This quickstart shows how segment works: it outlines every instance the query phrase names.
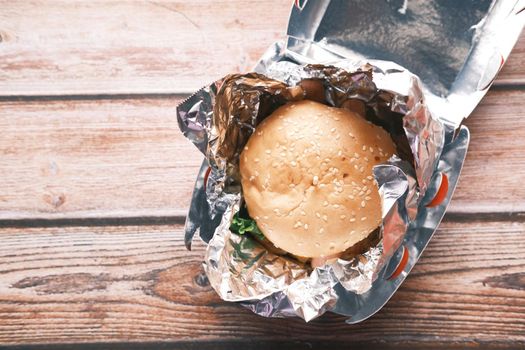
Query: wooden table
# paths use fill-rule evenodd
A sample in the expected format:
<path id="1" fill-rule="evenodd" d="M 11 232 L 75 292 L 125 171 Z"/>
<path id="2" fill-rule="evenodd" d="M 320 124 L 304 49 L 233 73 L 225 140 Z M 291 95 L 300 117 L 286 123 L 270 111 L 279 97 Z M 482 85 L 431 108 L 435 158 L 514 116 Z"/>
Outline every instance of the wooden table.
<path id="1" fill-rule="evenodd" d="M 182 227 L 201 155 L 178 131 L 175 113 L 176 104 L 201 86 L 229 72 L 247 71 L 270 44 L 284 36 L 291 1 L 6 1 L 0 3 L 0 344 L 46 348 L 45 344 L 61 344 L 62 350 L 76 344 L 84 350 L 97 342 L 99 348 L 261 349 L 286 343 L 289 349 L 307 349 L 323 344 L 336 348 L 364 345 L 373 348 L 445 348 L 525 348 L 525 35 L 521 38 L 491 90 L 466 123 L 472 132 L 472 141 L 460 183 L 443 224 L 411 275 L 384 309 L 368 321 L 352 326 L 344 324 L 344 317 L 328 314 L 308 324 L 298 319 L 264 319 L 236 305 L 222 302 L 209 286 L 201 265 L 205 245 L 196 243 L 193 252 L 184 250 Z"/>

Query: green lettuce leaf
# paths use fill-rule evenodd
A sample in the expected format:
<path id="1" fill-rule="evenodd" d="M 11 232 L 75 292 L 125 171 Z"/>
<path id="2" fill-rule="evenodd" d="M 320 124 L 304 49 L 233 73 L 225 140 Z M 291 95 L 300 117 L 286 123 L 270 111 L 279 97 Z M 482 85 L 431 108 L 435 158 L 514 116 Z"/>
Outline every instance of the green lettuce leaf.
<path id="1" fill-rule="evenodd" d="M 261 240 L 264 240 L 264 236 L 262 232 L 258 227 L 256 223 L 253 219 L 249 218 L 243 218 L 239 216 L 239 213 L 236 213 L 233 218 L 232 222 L 230 226 L 230 230 L 234 233 L 238 234 L 243 235 L 247 233 L 250 233 L 255 236 Z"/>

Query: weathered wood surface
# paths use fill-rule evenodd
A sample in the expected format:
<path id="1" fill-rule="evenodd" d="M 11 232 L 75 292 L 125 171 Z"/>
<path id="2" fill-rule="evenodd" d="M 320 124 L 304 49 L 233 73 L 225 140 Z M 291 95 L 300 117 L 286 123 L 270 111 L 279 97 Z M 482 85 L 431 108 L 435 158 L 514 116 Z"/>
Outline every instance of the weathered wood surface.
<path id="1" fill-rule="evenodd" d="M 197 88 L 229 72 L 247 71 L 270 44 L 284 36 L 291 1 L 61 1 L 0 1 L 0 345 L 38 346 L 62 344 L 60 348 L 98 348 L 139 349 L 149 342 L 149 348 L 228 349 L 264 349 L 285 344 L 290 349 L 365 347 L 369 348 L 525 348 L 525 200 L 525 158 L 523 154 L 525 135 L 525 34 L 521 38 L 492 89 L 466 123 L 472 132 L 472 141 L 460 182 L 447 216 L 419 263 L 395 296 L 376 316 L 356 326 L 345 325 L 343 316 L 327 315 L 308 324 L 296 319 L 267 320 L 234 305 L 221 301 L 208 285 L 201 266 L 204 245 L 196 243 L 192 252 L 184 250 L 181 229 L 201 155 L 178 131 L 174 106 Z"/>
<path id="2" fill-rule="evenodd" d="M 273 42 L 284 39 L 292 1 L 287 0 L 271 1 L 180 1 L 2 1 L 0 15 L 0 95 L 45 95 L 151 93 L 190 93 L 204 85 L 230 72 L 250 70 L 254 63 Z M 525 36 L 522 36 L 495 84 L 520 84 L 525 82 Z"/>
<path id="3" fill-rule="evenodd" d="M 203 157 L 191 143 L 182 136 L 178 129 L 175 114 L 175 108 L 180 99 L 175 97 L 166 98 L 11 101 L 0 101 L 0 174 L 3 184 L 0 194 L 0 219 L 154 217 L 184 215 L 188 206 L 195 177 Z M 525 137 L 525 90 L 498 90 L 490 92 L 466 123 L 472 131 L 472 142 L 463 173 L 450 210 L 464 212 L 525 211 L 525 187 L 520 185 L 525 173 L 525 155 L 522 151 Z"/>
<path id="4" fill-rule="evenodd" d="M 34 2 L 16 1 L 3 1 L 0 15 L 0 95 L 44 95 L 116 93 L 158 93 L 191 92 L 228 73 L 249 70 L 266 49 L 275 41 L 283 39 L 292 2 L 284 0 L 270 2 L 252 1 L 227 1 L 38 1 Z"/>
<path id="5" fill-rule="evenodd" d="M 265 319 L 253 315 L 239 306 L 222 302 L 208 284 L 201 267 L 203 245 L 197 243 L 193 252 L 185 251 L 180 225 L 95 227 L 37 228 L 3 229 L 0 250 L 0 342 L 4 344 L 125 341 L 230 340 L 235 339 L 253 342 L 265 340 L 343 340 L 348 343 L 379 340 L 390 345 L 413 341 L 432 344 L 507 342 L 512 339 L 514 345 L 525 345 L 525 301 L 524 292 L 525 244 L 522 236 L 525 226 L 522 220 L 505 222 L 471 220 L 471 216 L 456 216 L 444 222 L 422 258 L 397 294 L 377 315 L 365 322 L 354 326 L 346 325 L 342 316 L 328 315 L 308 324 L 296 319 Z"/>
<path id="6" fill-rule="evenodd" d="M 2 181 L 2 190 L 0 194 L 0 219 L 33 218 L 155 216 L 185 215 L 185 210 L 188 206 L 194 180 L 202 157 L 195 147 L 183 137 L 178 128 L 175 113 L 178 98 L 153 99 L 52 101 L 16 102 L 0 102 L 0 155 L 0 177 Z"/>

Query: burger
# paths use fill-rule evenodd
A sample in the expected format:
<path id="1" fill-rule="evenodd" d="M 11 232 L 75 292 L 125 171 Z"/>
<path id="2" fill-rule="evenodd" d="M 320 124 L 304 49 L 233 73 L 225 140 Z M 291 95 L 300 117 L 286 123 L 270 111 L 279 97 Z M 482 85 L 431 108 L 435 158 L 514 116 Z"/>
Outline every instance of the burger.
<path id="1" fill-rule="evenodd" d="M 244 215 L 235 217 L 232 226 L 251 232 L 272 249 L 310 263 L 314 266 L 324 263 L 328 259 L 338 257 L 370 240 L 382 221 L 380 195 L 373 174 L 373 167 L 387 161 L 397 150 L 387 130 L 364 119 L 364 103 L 350 103 L 344 108 L 331 107 L 317 101 L 305 99 L 284 104 L 259 123 L 243 148 L 239 158 L 239 169 L 244 201 Z M 252 226 L 246 227 L 246 222 L 251 222 Z"/>

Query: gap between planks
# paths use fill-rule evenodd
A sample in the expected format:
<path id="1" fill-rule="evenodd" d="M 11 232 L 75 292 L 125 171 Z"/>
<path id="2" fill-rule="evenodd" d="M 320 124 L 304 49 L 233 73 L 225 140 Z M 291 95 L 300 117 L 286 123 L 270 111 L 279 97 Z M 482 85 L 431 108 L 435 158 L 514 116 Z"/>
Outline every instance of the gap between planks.
<path id="1" fill-rule="evenodd" d="M 182 101 L 198 91 L 173 92 L 151 93 L 108 93 L 86 94 L 66 94 L 62 93 L 58 95 L 3 95 L 0 92 L 0 102 L 7 102 L 16 101 L 20 102 L 45 101 L 68 101 L 111 100 L 153 99 L 178 99 Z M 525 90 L 525 81 L 517 80 L 509 80 L 499 81 L 497 79 L 489 89 L 500 91 L 505 90 Z"/>
<path id="2" fill-rule="evenodd" d="M 59 218 L 55 219 L 45 218 L 17 219 L 6 219 L 0 220 L 0 229 L 5 228 L 40 228 L 63 227 L 81 227 L 126 226 L 150 226 L 179 225 L 185 223 L 186 217 L 182 215 L 175 215 L 173 216 L 147 216 L 125 217 L 85 218 Z M 442 220 L 451 223 L 486 222 L 525 222 L 525 212 L 466 212 L 448 211 Z"/>

